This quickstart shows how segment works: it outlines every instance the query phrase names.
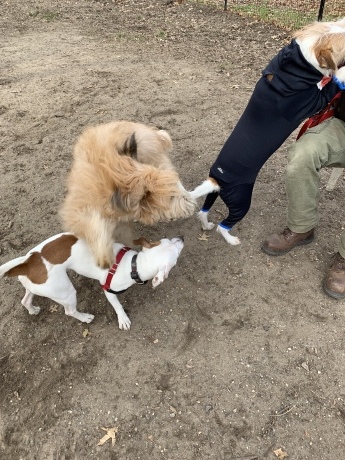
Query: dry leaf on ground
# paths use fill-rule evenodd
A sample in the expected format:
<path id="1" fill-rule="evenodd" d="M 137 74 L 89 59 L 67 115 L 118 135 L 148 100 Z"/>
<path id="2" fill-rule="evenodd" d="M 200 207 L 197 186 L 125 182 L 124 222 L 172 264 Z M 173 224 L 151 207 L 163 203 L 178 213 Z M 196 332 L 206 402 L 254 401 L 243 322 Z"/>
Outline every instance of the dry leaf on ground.
<path id="1" fill-rule="evenodd" d="M 288 454 L 280 448 L 278 449 L 273 451 L 273 453 L 277 456 L 279 460 L 284 460 L 287 456 L 288 458 Z"/>
<path id="2" fill-rule="evenodd" d="M 209 237 L 210 239 L 210 235 L 208 235 L 205 233 L 201 234 L 199 234 L 198 240 L 203 241 L 207 241 L 208 239 Z"/>
<path id="3" fill-rule="evenodd" d="M 98 443 L 97 445 L 100 446 L 110 439 L 111 439 L 112 445 L 114 445 L 116 441 L 116 434 L 118 430 L 118 428 L 117 427 L 113 427 L 109 428 L 101 427 L 101 429 L 107 432 L 101 439 Z"/>

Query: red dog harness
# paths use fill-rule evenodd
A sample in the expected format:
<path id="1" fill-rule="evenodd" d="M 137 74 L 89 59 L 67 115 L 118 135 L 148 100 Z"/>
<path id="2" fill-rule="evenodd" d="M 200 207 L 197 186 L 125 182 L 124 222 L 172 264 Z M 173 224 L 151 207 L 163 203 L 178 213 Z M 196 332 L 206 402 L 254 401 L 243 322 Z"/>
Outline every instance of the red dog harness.
<path id="1" fill-rule="evenodd" d="M 341 95 L 341 91 L 340 90 L 328 104 L 325 108 L 315 115 L 306 120 L 302 126 L 297 136 L 297 141 L 306 131 L 306 130 L 315 126 L 316 126 L 325 120 L 329 118 L 334 116 L 335 103 L 339 100 Z"/>
<path id="2" fill-rule="evenodd" d="M 119 291 L 113 291 L 110 287 L 112 279 L 115 274 L 118 267 L 125 253 L 132 249 L 128 247 L 123 247 L 116 256 L 115 262 L 109 270 L 106 279 L 105 283 L 103 285 L 101 284 L 102 289 L 110 293 L 119 294 L 126 291 L 126 289 Z M 137 269 L 136 262 L 138 254 L 134 254 L 132 259 L 131 266 L 131 278 L 135 280 L 137 284 L 146 284 L 148 281 L 142 281 L 139 276 Z"/>

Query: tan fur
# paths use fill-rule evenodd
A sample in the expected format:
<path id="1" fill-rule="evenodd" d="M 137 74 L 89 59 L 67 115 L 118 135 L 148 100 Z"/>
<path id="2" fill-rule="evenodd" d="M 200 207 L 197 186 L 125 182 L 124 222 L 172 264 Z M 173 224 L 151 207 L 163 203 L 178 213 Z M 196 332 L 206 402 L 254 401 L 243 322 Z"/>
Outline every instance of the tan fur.
<path id="1" fill-rule="evenodd" d="M 319 38 L 316 43 L 314 49 L 315 55 L 319 63 L 321 68 L 329 68 L 335 71 L 339 68 L 338 67 L 345 64 L 345 28 L 343 33 L 335 34 L 328 34 Z"/>
<path id="2" fill-rule="evenodd" d="M 67 183 L 67 195 L 60 211 L 65 229 L 86 240 L 94 253 L 98 265 L 105 267 L 112 265 L 112 242 L 119 222 L 130 222 L 136 220 L 149 225 L 159 222 L 193 215 L 197 202 L 181 187 L 178 175 L 174 168 L 168 155 L 172 147 L 171 138 L 167 132 L 141 124 L 124 121 L 119 121 L 89 128 L 81 135 L 74 148 L 74 159 Z M 133 134 L 137 145 L 136 154 L 131 158 L 124 153 L 130 144 Z"/>
<path id="3" fill-rule="evenodd" d="M 157 246 L 161 244 L 161 242 L 159 241 L 153 242 L 149 242 L 145 237 L 141 237 L 133 241 L 133 244 L 136 245 L 147 248 L 152 248 Z"/>
<path id="4" fill-rule="evenodd" d="M 341 19 L 342 20 L 331 22 L 315 22 L 310 24 L 295 32 L 292 36 L 300 43 L 307 43 L 311 53 L 314 53 L 316 60 L 321 69 L 327 70 L 326 74 L 335 74 L 339 67 L 345 65 L 345 18 Z M 308 55 L 304 57 L 308 59 Z"/>

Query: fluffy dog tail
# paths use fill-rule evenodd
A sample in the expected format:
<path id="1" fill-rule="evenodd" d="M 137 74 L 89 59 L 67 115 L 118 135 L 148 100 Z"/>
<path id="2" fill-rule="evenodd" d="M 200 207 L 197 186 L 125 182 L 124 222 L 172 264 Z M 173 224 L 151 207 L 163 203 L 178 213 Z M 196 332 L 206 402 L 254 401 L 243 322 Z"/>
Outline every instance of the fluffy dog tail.
<path id="1" fill-rule="evenodd" d="M 19 266 L 26 262 L 28 258 L 29 258 L 31 254 L 25 256 L 19 257 L 8 262 L 0 266 L 0 278 L 5 277 L 12 277 L 20 275 L 19 271 L 14 269 Z"/>

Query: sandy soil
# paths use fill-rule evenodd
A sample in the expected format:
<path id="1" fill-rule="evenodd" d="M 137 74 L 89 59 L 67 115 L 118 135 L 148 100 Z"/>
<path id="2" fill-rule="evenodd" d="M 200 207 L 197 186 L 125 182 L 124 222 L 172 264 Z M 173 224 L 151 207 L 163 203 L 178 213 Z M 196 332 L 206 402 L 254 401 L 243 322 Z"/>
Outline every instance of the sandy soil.
<path id="1" fill-rule="evenodd" d="M 95 314 L 95 321 L 87 326 L 67 316 L 47 299 L 37 298 L 35 303 L 44 307 L 38 317 L 30 316 L 20 303 L 24 288 L 14 279 L 1 280 L 0 361 L 0 457 L 7 460 L 164 459 L 168 460 L 215 459 L 267 459 L 326 460 L 343 458 L 345 409 L 344 303 L 331 300 L 322 292 L 321 283 L 330 255 L 334 252 L 345 219 L 338 206 L 345 189 L 341 180 L 333 193 L 324 191 L 329 172 L 324 170 L 320 207 L 321 219 L 315 243 L 276 259 L 262 254 L 260 244 L 267 234 L 284 227 L 286 208 L 284 177 L 287 143 L 295 141 L 293 135 L 263 168 L 256 184 L 251 210 L 234 232 L 243 241 L 239 247 L 230 247 L 213 231 L 204 242 L 196 217 L 148 228 L 136 227 L 136 233 L 152 238 L 183 234 L 186 242 L 178 264 L 159 288 L 134 286 L 120 297 L 133 323 L 130 331 L 119 331 L 115 315 L 96 282 L 72 275 L 78 294 L 80 310 Z M 173 161 L 187 189 L 199 184 L 243 110 L 262 68 L 289 37 L 284 31 L 193 2 L 167 4 L 163 1 L 28 0 L 24 2 L 10 0 L 2 2 L 0 24 L 1 41 L 0 108 L 1 200 L 0 263 L 24 254 L 38 242 L 62 230 L 58 212 L 63 199 L 73 144 L 84 127 L 117 119 L 129 119 L 163 127 L 169 131 L 174 141 Z M 117 427 L 116 442 L 97 445 L 105 433 L 102 428 Z M 226 210 L 220 201 L 212 212 L 216 222 Z"/>

